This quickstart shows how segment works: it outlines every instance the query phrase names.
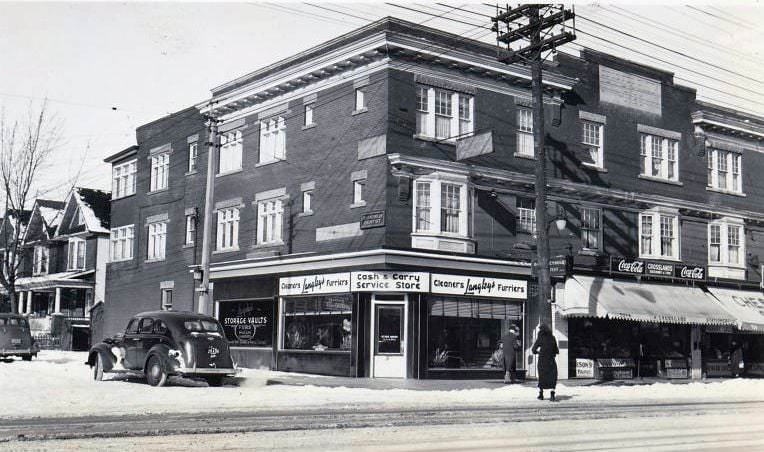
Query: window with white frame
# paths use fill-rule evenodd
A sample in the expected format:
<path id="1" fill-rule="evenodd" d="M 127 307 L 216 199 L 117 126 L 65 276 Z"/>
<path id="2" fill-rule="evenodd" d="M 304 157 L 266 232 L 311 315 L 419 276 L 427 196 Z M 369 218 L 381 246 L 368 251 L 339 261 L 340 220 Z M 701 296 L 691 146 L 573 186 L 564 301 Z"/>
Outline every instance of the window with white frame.
<path id="1" fill-rule="evenodd" d="M 147 253 L 147 260 L 151 261 L 154 260 L 164 260 L 166 253 L 166 247 L 167 221 L 149 223 L 148 228 Z"/>
<path id="2" fill-rule="evenodd" d="M 645 176 L 673 181 L 678 181 L 678 147 L 679 143 L 677 140 L 650 134 L 640 133 L 641 174 Z"/>
<path id="3" fill-rule="evenodd" d="M 523 232 L 530 233 L 534 235 L 536 234 L 536 222 L 535 199 L 517 197 L 516 199 L 517 219 L 517 232 Z"/>
<path id="4" fill-rule="evenodd" d="M 436 88 L 423 85 L 417 85 L 416 92 L 416 106 L 417 110 L 416 121 L 416 133 L 420 136 L 444 140 L 457 138 L 474 132 L 474 97 L 470 95 L 440 88 Z"/>
<path id="5" fill-rule="evenodd" d="M 744 227 L 741 220 L 733 219 L 721 219 L 709 223 L 708 228 L 709 258 L 709 265 L 736 267 L 744 267 L 745 246 L 744 239 Z"/>
<path id="6" fill-rule="evenodd" d="M 736 193 L 742 193 L 741 173 L 742 163 L 742 157 L 739 153 L 716 149 L 710 149 L 707 155 L 707 186 L 718 190 Z"/>
<path id="7" fill-rule="evenodd" d="M 84 239 L 78 238 L 70 238 L 68 242 L 68 270 L 81 270 L 85 268 L 85 261 L 86 243 Z"/>
<path id="8" fill-rule="evenodd" d="M 314 107 L 313 104 L 308 104 L 304 105 L 304 122 L 303 126 L 307 127 L 308 126 L 314 125 L 313 114 Z"/>
<path id="9" fill-rule="evenodd" d="M 197 142 L 189 143 L 188 152 L 188 172 L 195 172 L 197 169 L 198 147 Z"/>
<path id="10" fill-rule="evenodd" d="M 271 199 L 258 202 L 257 206 L 258 210 L 257 231 L 257 241 L 258 245 L 273 244 L 280 244 L 282 240 L 283 208 L 281 199 Z"/>
<path id="11" fill-rule="evenodd" d="M 363 88 L 357 88 L 355 91 L 355 111 L 361 111 L 365 109 L 366 105 L 365 92 Z"/>
<path id="12" fill-rule="evenodd" d="M 37 245 L 34 247 L 33 266 L 33 273 L 36 275 L 43 275 L 48 273 L 48 269 L 49 251 L 48 247 L 44 245 Z"/>
<path id="13" fill-rule="evenodd" d="M 239 225 L 239 207 L 232 207 L 217 210 L 217 238 L 216 242 L 218 251 L 227 250 L 234 250 L 238 249 Z"/>
<path id="14" fill-rule="evenodd" d="M 242 167 L 242 161 L 243 139 L 242 132 L 240 130 L 220 134 L 219 165 L 219 174 L 240 170 Z"/>
<path id="15" fill-rule="evenodd" d="M 286 124 L 283 117 L 275 117 L 261 121 L 260 126 L 260 142 L 259 163 L 267 163 L 285 159 L 285 142 Z"/>
<path id="16" fill-rule="evenodd" d="M 450 236 L 471 237 L 471 216 L 470 211 L 472 204 L 470 199 L 471 191 L 465 180 L 435 176 L 431 178 L 424 178 L 415 181 L 413 229 L 415 233 L 426 233 Z M 439 211 L 433 211 L 434 207 L 439 207 Z"/>
<path id="17" fill-rule="evenodd" d="M 581 237 L 583 250 L 601 250 L 602 227 L 601 224 L 601 209 L 589 207 L 580 207 L 581 221 Z"/>
<path id="18" fill-rule="evenodd" d="M 136 190 L 136 181 L 137 159 L 117 165 L 113 165 L 112 189 L 113 199 L 120 198 L 135 194 Z"/>
<path id="19" fill-rule="evenodd" d="M 127 225 L 122 227 L 112 228 L 110 232 L 111 257 L 111 261 L 114 262 L 129 260 L 133 258 L 134 229 L 134 225 Z"/>
<path id="20" fill-rule="evenodd" d="M 302 192 L 302 213 L 307 214 L 312 214 L 313 212 L 312 208 L 313 196 L 313 190 L 306 190 Z"/>
<path id="21" fill-rule="evenodd" d="M 639 226 L 639 235 L 640 237 L 639 248 L 640 257 L 647 258 L 666 259 L 679 260 L 679 230 L 678 215 L 671 213 L 656 212 L 646 212 L 640 213 Z"/>
<path id="22" fill-rule="evenodd" d="M 361 205 L 365 205 L 364 196 L 364 191 L 366 180 L 364 179 L 353 180 L 353 206 Z"/>
<path id="23" fill-rule="evenodd" d="M 172 310 L 173 302 L 173 289 L 161 289 L 161 306 L 162 310 Z"/>
<path id="24" fill-rule="evenodd" d="M 150 187 L 150 191 L 154 191 L 166 189 L 168 186 L 170 153 L 160 153 L 162 154 L 157 154 L 150 157 L 151 166 Z"/>
<path id="25" fill-rule="evenodd" d="M 196 233 L 196 214 L 191 214 L 185 215 L 185 224 L 184 245 L 192 245 L 195 243 Z"/>
<path id="26" fill-rule="evenodd" d="M 604 125 L 596 122 L 583 120 L 581 123 L 582 125 L 582 144 L 589 154 L 591 162 L 587 162 L 599 168 L 604 168 L 603 139 L 603 135 Z"/>
<path id="27" fill-rule="evenodd" d="M 516 154 L 524 156 L 533 157 L 535 156 L 533 132 L 533 116 L 531 108 L 523 107 L 517 107 L 517 149 Z"/>

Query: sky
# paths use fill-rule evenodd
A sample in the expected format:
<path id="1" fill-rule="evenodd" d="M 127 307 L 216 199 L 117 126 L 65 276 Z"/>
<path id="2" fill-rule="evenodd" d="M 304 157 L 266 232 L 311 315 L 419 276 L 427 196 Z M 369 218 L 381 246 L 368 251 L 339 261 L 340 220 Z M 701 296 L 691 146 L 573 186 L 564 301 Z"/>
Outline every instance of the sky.
<path id="1" fill-rule="evenodd" d="M 77 185 L 110 190 L 110 168 L 102 159 L 135 143 L 135 127 L 207 99 L 214 87 L 385 16 L 394 16 L 495 44 L 494 34 L 485 28 L 494 9 L 481 3 L 400 3 L 395 5 L 378 2 L 331 3 L 326 2 L 232 3 L 94 3 L 11 3 L 0 1 L 0 105 L 8 121 L 22 117 L 30 106 L 39 107 L 44 98 L 62 129 L 62 141 L 35 188 L 47 198 L 63 198 L 75 175 Z M 756 25 L 764 22 L 764 7 L 759 0 L 724 3 L 694 2 L 650 4 L 642 3 L 576 3 L 578 39 L 562 50 L 576 55 L 583 45 L 676 73 L 675 82 L 698 89 L 698 98 L 764 116 L 764 30 Z"/>

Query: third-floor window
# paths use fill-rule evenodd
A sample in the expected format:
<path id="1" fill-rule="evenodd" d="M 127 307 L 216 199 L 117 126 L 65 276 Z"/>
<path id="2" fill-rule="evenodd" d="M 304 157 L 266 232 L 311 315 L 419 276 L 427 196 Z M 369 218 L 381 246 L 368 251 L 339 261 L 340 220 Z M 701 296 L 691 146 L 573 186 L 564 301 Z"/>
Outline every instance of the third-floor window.
<path id="1" fill-rule="evenodd" d="M 742 156 L 738 153 L 716 149 L 710 149 L 707 155 L 707 186 L 722 191 L 737 193 L 742 193 L 741 173 L 742 165 Z"/>
<path id="2" fill-rule="evenodd" d="M 521 107 L 517 107 L 517 145 L 516 154 L 521 156 L 534 157 L 535 155 L 533 133 L 533 116 L 531 108 Z"/>
<path id="3" fill-rule="evenodd" d="M 582 121 L 582 143 L 589 155 L 590 161 L 586 163 L 599 168 L 603 168 L 604 164 L 603 143 L 603 124 L 591 121 Z"/>
<path id="4" fill-rule="evenodd" d="M 443 140 L 449 140 L 469 134 L 474 131 L 474 99 L 471 95 L 418 84 L 416 94 L 416 104 L 417 108 L 416 127 L 416 135 Z"/>
<path id="5" fill-rule="evenodd" d="M 261 121 L 260 126 L 260 144 L 259 163 L 268 163 L 285 159 L 285 146 L 286 124 L 283 117 L 278 117 Z"/>
<path id="6" fill-rule="evenodd" d="M 220 139 L 220 149 L 219 154 L 220 158 L 219 165 L 219 173 L 221 174 L 236 171 L 242 168 L 242 156 L 243 140 L 241 131 L 234 131 L 221 134 Z"/>
<path id="7" fill-rule="evenodd" d="M 168 187 L 169 173 L 169 167 L 170 153 L 160 153 L 162 154 L 157 154 L 150 157 L 151 167 L 150 187 L 150 191 L 155 191 L 165 189 Z"/>
<path id="8" fill-rule="evenodd" d="M 115 199 L 135 194 L 136 190 L 136 171 L 137 159 L 117 165 L 113 165 L 112 191 L 114 200 Z"/>
<path id="9" fill-rule="evenodd" d="M 678 148 L 679 142 L 673 139 L 645 133 L 640 133 L 641 174 L 644 176 L 672 181 L 678 181 Z"/>

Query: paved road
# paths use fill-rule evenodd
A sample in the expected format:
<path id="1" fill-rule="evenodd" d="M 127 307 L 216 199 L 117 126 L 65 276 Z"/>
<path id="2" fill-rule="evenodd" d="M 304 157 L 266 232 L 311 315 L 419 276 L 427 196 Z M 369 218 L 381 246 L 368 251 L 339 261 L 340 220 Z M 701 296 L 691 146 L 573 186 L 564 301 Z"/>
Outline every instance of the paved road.
<path id="1" fill-rule="evenodd" d="M 132 416 L 120 416 L 10 420 L 0 423 L 0 448 L 19 450 L 83 448 L 100 449 L 110 447 L 172 450 L 180 444 L 205 446 L 210 448 L 247 449 L 262 441 L 272 441 L 264 448 L 324 450 L 342 449 L 349 444 L 378 450 L 505 449 L 510 442 L 520 448 L 558 450 L 595 450 L 601 446 L 607 449 L 630 438 L 636 443 L 650 439 L 650 447 L 671 447 L 706 441 L 714 447 L 759 446 L 764 449 L 764 402 L 718 403 L 614 404 L 596 406 L 580 404 L 540 402 L 536 405 L 508 409 L 499 407 L 429 410 L 242 412 Z M 597 430 L 606 424 L 613 427 L 604 431 Z M 352 443 L 342 443 L 341 438 L 345 438 Z M 677 427 L 683 421 L 688 427 Z"/>

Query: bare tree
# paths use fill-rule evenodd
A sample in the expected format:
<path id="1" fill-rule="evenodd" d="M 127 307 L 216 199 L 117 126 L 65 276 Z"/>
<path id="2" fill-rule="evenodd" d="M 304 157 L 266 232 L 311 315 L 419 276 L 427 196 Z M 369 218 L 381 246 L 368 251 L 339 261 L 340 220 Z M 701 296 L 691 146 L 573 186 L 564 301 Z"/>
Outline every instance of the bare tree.
<path id="1" fill-rule="evenodd" d="M 8 121 L 4 111 L 0 116 L 0 191 L 0 195 L 5 199 L 5 209 L 0 240 L 2 240 L 2 259 L 0 273 L 0 282 L 8 295 L 12 312 L 17 312 L 16 283 L 19 269 L 22 268 L 28 256 L 24 253 L 22 240 L 27 218 L 25 210 L 34 199 L 33 189 L 36 185 L 41 172 L 60 142 L 61 132 L 56 120 L 48 112 L 47 102 L 45 100 L 38 109 L 29 104 L 26 117 L 21 121 L 16 120 Z"/>

